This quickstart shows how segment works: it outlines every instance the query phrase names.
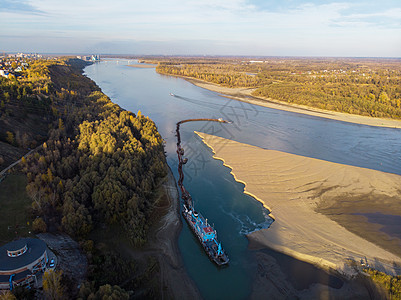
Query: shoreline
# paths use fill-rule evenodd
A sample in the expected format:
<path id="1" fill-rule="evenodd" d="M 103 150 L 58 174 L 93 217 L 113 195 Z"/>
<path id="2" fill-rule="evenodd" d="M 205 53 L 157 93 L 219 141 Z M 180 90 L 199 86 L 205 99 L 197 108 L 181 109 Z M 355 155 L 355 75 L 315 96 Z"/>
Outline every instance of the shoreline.
<path id="1" fill-rule="evenodd" d="M 186 270 L 181 254 L 178 243 L 179 236 L 183 225 L 180 216 L 180 203 L 179 194 L 175 179 L 170 167 L 166 162 L 167 168 L 167 174 L 161 183 L 165 199 L 160 207 L 155 207 L 159 214 L 159 218 L 151 225 L 148 234 L 148 242 L 142 247 L 138 248 L 134 247 L 129 243 L 124 244 L 122 253 L 138 263 L 146 266 L 147 262 L 143 263 L 148 257 L 154 257 L 159 262 L 158 278 L 159 290 L 162 298 L 171 299 L 191 299 L 195 300 L 202 299 L 199 289 Z M 143 64 L 129 65 L 130 67 L 145 68 L 155 68 L 157 65 Z M 125 111 L 128 110 L 121 108 Z"/>
<path id="2" fill-rule="evenodd" d="M 212 83 L 190 77 L 166 74 L 161 74 L 163 75 L 181 78 L 197 86 L 221 94 L 219 96 L 245 102 L 251 104 L 274 109 L 308 115 L 318 117 L 355 124 L 379 127 L 394 128 L 401 129 L 401 120 L 382 118 L 376 118 L 359 115 L 350 114 L 320 109 L 302 105 L 288 103 L 276 100 L 270 98 L 258 97 L 251 95 L 255 88 L 233 88 L 225 87 Z"/>
<path id="3" fill-rule="evenodd" d="M 156 230 L 154 239 L 149 247 L 152 249 L 158 249 L 157 254 L 160 266 L 161 281 L 161 285 L 168 288 L 162 288 L 163 294 L 167 299 L 202 299 L 201 295 L 194 281 L 189 276 L 185 268 L 178 245 L 178 239 L 183 225 L 180 218 L 179 195 L 175 179 L 169 165 L 167 179 L 163 186 L 169 202 L 169 206 L 167 212 L 160 220 Z"/>
<path id="4" fill-rule="evenodd" d="M 244 192 L 261 202 L 274 216 L 275 220 L 269 229 L 263 229 L 247 235 L 250 245 L 258 244 L 328 270 L 336 270 L 348 277 L 356 274 L 356 270 L 349 264 L 350 260 L 359 263 L 360 258 L 367 257 L 370 266 L 392 275 L 401 274 L 401 256 L 394 254 L 394 248 L 390 253 L 391 245 L 382 240 L 381 246 L 365 238 L 370 234 L 369 230 L 362 236 L 349 231 L 346 222 L 339 223 L 330 218 L 328 209 L 323 214 L 315 210 L 334 197 L 342 198 L 334 206 L 338 206 L 353 200 L 352 193 L 376 194 L 380 196 L 384 194 L 391 195 L 395 193 L 396 197 L 401 198 L 397 190 L 401 183 L 401 176 L 372 170 L 338 164 L 272 150 L 268 150 L 202 133 L 196 132 L 207 146 L 212 149 L 214 159 L 222 160 L 225 166 L 229 167 L 236 181 L 245 184 Z M 375 185 L 373 190 L 365 190 L 371 185 Z M 224 147 L 218 147 L 219 143 L 224 143 Z M 376 203 L 366 203 L 367 207 Z M 348 216 L 352 218 L 352 209 Z M 377 204 L 386 205 L 386 202 Z M 350 181 L 354 183 L 351 188 Z M 219 149 L 216 154 L 215 149 Z"/>
<path id="5" fill-rule="evenodd" d="M 139 68 L 156 68 L 157 66 L 157 64 L 135 64 L 133 65 L 127 65 L 128 67 Z"/>

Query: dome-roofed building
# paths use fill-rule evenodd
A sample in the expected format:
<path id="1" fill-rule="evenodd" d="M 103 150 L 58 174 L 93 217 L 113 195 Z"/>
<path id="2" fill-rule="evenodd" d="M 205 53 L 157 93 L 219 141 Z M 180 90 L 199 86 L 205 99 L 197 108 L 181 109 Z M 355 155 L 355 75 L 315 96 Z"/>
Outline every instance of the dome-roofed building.
<path id="1" fill-rule="evenodd" d="M 17 286 L 28 286 L 26 285 L 34 286 L 37 284 L 36 275 L 39 272 L 46 270 L 46 264 L 48 260 L 47 246 L 46 243 L 41 240 L 32 238 L 22 238 L 11 242 L 1 247 L 0 248 L 0 289 L 12 289 Z"/>

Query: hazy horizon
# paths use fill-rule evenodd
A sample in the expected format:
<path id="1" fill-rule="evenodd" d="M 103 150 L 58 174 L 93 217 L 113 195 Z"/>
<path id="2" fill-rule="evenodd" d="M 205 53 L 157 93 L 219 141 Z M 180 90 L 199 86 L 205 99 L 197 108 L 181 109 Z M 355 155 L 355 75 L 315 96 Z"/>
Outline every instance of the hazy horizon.
<path id="1" fill-rule="evenodd" d="M 279 1 L 245 0 L 206 0 L 201 2 L 190 0 L 183 3 L 177 0 L 157 0 L 145 2 L 121 0 L 111 2 L 102 0 L 79 1 L 21 0 L 3 0 L 0 11 L 4 29 L 0 35 L 1 51 L 11 52 L 64 53 L 74 54 L 87 53 L 104 53 L 110 55 L 139 55 L 250 56 L 254 57 L 285 56 L 308 57 L 368 57 L 397 58 L 401 56 L 401 4 L 394 0 L 378 2 L 366 0 L 357 0 L 352 2 L 323 0 L 302 1 L 288 0 Z"/>
<path id="2" fill-rule="evenodd" d="M 242 58 L 257 59 L 280 58 L 287 59 L 285 58 L 304 59 L 335 59 L 339 58 L 348 59 L 373 59 L 401 60 L 401 56 L 397 57 L 383 56 L 331 56 L 315 55 L 311 56 L 303 55 L 257 55 L 240 55 L 242 54 L 234 55 L 220 55 L 206 54 L 208 55 L 200 54 L 159 54 L 137 53 L 110 53 L 88 52 L 74 52 L 68 53 L 64 52 L 56 52 L 52 53 L 46 52 L 24 51 L 2 51 L 0 54 L 4 52 L 7 54 L 15 55 L 20 53 L 29 54 L 38 54 L 51 57 L 52 56 L 84 56 L 99 55 L 104 58 L 104 57 L 111 58 L 123 58 L 132 59 L 136 58 L 169 57 L 174 57 L 178 58 L 182 57 L 195 58 Z"/>

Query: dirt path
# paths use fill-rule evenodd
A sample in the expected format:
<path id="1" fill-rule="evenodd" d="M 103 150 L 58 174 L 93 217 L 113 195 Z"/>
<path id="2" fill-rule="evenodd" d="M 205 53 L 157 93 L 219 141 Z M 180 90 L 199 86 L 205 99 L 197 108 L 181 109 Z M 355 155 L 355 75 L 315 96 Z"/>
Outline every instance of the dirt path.
<path id="1" fill-rule="evenodd" d="M 21 156 L 21 158 L 10 165 L 6 168 L 1 171 L 0 172 L 0 179 L 5 175 L 7 171 L 11 169 L 15 166 L 21 162 L 22 158 Z M 43 145 L 39 145 L 39 146 L 34 149 L 33 149 L 26 153 L 23 157 L 25 157 L 25 158 L 31 154 L 32 153 L 38 150 Z"/>

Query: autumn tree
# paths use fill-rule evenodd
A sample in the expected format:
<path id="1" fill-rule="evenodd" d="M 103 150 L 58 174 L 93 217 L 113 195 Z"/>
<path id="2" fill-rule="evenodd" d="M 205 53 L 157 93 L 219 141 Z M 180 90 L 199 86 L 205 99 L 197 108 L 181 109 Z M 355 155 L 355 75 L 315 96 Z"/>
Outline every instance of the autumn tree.
<path id="1" fill-rule="evenodd" d="M 33 231 L 36 232 L 42 233 L 47 231 L 47 226 L 43 219 L 39 217 L 40 218 L 37 218 L 33 221 L 32 226 Z"/>
<path id="2" fill-rule="evenodd" d="M 8 290 L 4 290 L 6 291 L 0 291 L 0 300 L 17 300 L 17 299 L 14 294 L 10 291 Z"/>
<path id="3" fill-rule="evenodd" d="M 14 134 L 12 132 L 8 131 L 6 133 L 6 141 L 10 144 L 14 144 Z"/>
<path id="4" fill-rule="evenodd" d="M 43 278 L 43 289 L 45 298 L 50 300 L 57 300 L 66 299 L 65 296 L 64 286 L 62 284 L 62 271 L 48 270 L 44 273 Z"/>
<path id="5" fill-rule="evenodd" d="M 79 299 L 85 300 L 88 299 L 100 300 L 107 299 L 115 299 L 128 300 L 130 296 L 130 294 L 126 291 L 120 287 L 116 285 L 112 286 L 108 284 L 100 286 L 96 291 L 94 287 L 94 286 L 86 282 L 87 283 L 83 283 L 80 289 L 79 296 L 78 300 Z"/>

